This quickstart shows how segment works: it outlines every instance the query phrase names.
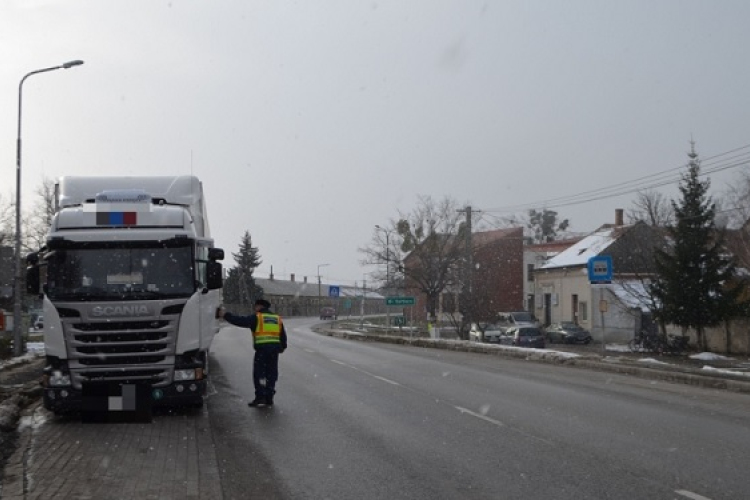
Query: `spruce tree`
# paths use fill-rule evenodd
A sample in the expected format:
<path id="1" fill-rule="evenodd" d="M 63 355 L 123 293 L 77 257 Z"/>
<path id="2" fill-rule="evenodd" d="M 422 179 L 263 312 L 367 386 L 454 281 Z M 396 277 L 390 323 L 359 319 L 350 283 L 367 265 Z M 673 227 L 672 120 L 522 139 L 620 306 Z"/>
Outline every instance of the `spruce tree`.
<path id="1" fill-rule="evenodd" d="M 708 194 L 710 180 L 700 181 L 700 162 L 692 142 L 687 172 L 683 177 L 679 187 L 682 197 L 679 201 L 672 201 L 675 217 L 675 224 L 667 229 L 671 238 L 671 248 L 665 251 L 657 249 L 656 258 L 657 277 L 652 289 L 655 297 L 662 305 L 660 323 L 669 323 L 696 330 L 700 348 L 705 350 L 707 346 L 704 327 L 716 325 L 725 320 L 737 310 L 738 299 L 741 292 L 740 286 L 731 286 L 736 269 L 735 264 L 725 255 L 723 232 L 717 229 L 715 222 L 716 208 Z"/>
<path id="2" fill-rule="evenodd" d="M 237 265 L 229 270 L 224 287 L 224 302 L 246 306 L 253 304 L 255 300 L 263 297 L 263 289 L 256 284 L 253 274 L 255 270 L 262 262 L 257 247 L 253 247 L 250 233 L 246 231 L 240 244 L 238 252 L 232 254 Z"/>

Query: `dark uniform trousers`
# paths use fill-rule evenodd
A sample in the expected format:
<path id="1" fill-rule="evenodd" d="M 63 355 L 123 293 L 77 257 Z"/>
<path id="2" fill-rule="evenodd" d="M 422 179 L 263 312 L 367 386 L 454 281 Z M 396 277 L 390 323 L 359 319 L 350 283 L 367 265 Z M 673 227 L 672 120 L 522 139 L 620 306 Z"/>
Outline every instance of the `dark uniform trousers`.
<path id="1" fill-rule="evenodd" d="M 269 345 L 256 348 L 254 356 L 253 377 L 256 398 L 260 399 L 265 398 L 273 398 L 275 391 L 275 386 L 278 379 L 278 367 L 279 347 L 274 345 Z"/>

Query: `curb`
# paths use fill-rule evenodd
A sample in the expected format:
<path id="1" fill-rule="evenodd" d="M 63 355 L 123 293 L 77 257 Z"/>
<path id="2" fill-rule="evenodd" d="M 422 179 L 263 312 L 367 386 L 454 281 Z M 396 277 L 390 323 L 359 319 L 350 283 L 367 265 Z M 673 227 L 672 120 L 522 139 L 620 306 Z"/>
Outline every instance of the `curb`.
<path id="1" fill-rule="evenodd" d="M 563 358 L 540 350 L 528 350 L 523 348 L 498 346 L 490 348 L 481 345 L 465 343 L 465 341 L 451 341 L 420 338 L 390 337 L 349 332 L 343 332 L 322 328 L 313 327 L 313 331 L 323 335 L 352 340 L 408 345 L 416 347 L 431 348 L 478 353 L 573 367 L 577 367 L 600 371 L 627 375 L 652 380 L 659 380 L 705 388 L 726 390 L 732 392 L 750 394 L 750 378 L 743 380 L 733 376 L 719 373 L 709 374 L 699 373 L 693 369 L 681 367 L 653 367 L 635 366 L 626 362 L 612 360 L 606 361 L 596 355 L 580 355 L 575 357 Z"/>

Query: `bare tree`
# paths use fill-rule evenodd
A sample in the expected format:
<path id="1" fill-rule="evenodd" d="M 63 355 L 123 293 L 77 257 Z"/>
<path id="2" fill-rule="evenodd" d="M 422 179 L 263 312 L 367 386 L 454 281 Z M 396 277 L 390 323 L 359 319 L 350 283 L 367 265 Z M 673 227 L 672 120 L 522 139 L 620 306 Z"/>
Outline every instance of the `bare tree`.
<path id="1" fill-rule="evenodd" d="M 25 239 L 24 243 L 25 249 L 31 251 L 38 250 L 44 243 L 55 213 L 55 181 L 47 177 L 43 177 L 41 182 L 35 192 L 37 197 L 32 212 L 26 219 L 24 225 L 25 229 L 24 233 Z"/>
<path id="2" fill-rule="evenodd" d="M 13 244 L 15 231 L 15 206 L 14 201 L 5 199 L 0 195 L 0 245 L 5 246 L 12 246 Z"/>
<path id="3" fill-rule="evenodd" d="M 460 267 L 465 255 L 464 215 L 458 212 L 459 204 L 447 196 L 438 202 L 427 196 L 419 196 L 417 207 L 410 213 L 406 214 L 399 212 L 399 220 L 393 221 L 385 231 L 374 229 L 373 239 L 370 245 L 359 250 L 366 256 L 362 264 L 376 264 L 388 261 L 397 264 L 390 269 L 395 269 L 394 278 L 403 277 L 405 287 L 413 289 L 425 295 L 427 300 L 427 312 L 431 317 L 435 317 L 440 294 L 453 285 L 457 285 Z M 386 230 L 389 234 L 387 247 L 386 245 Z"/>
<path id="4" fill-rule="evenodd" d="M 626 210 L 626 216 L 628 223 L 633 223 L 642 221 L 652 226 L 659 227 L 669 227 L 674 221 L 674 212 L 670 200 L 665 197 L 662 193 L 652 190 L 638 192 L 636 199 L 633 203 L 633 208 Z"/>
<path id="5" fill-rule="evenodd" d="M 728 185 L 726 193 L 722 196 L 716 197 L 719 199 L 725 199 L 731 210 L 726 210 L 722 213 L 728 220 L 728 225 L 733 228 L 737 228 L 746 226 L 750 217 L 750 170 L 743 170 L 736 175 L 732 183 Z"/>

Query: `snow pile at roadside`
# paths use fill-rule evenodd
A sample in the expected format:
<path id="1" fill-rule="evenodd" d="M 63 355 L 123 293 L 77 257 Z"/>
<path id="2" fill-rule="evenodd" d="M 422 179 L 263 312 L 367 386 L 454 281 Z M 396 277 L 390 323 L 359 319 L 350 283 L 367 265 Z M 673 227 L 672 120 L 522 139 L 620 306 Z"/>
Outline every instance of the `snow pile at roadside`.
<path id="1" fill-rule="evenodd" d="M 717 368 L 706 365 L 707 366 L 703 366 L 702 370 L 721 374 L 732 375 L 750 378 L 750 373 L 732 370 Z"/>
<path id="2" fill-rule="evenodd" d="M 21 356 L 2 361 L 0 361 L 0 370 L 14 367 L 23 364 L 28 363 L 38 357 L 44 356 L 44 343 L 40 342 L 31 342 L 27 344 L 27 353 Z"/>
<path id="3" fill-rule="evenodd" d="M 20 432 L 27 428 L 36 429 L 46 423 L 48 419 L 48 414 L 40 411 L 35 411 L 33 415 L 27 416 L 23 416 L 20 420 L 18 426 L 18 432 Z"/>
<path id="4" fill-rule="evenodd" d="M 706 361 L 729 360 L 733 360 L 734 358 L 724 356 L 708 352 L 704 352 L 697 354 L 688 356 L 692 359 Z"/>
<path id="5" fill-rule="evenodd" d="M 650 364 L 665 365 L 669 365 L 669 363 L 666 363 L 662 361 L 657 360 L 653 358 L 642 358 L 637 361 L 640 362 Z"/>
<path id="6" fill-rule="evenodd" d="M 607 350 L 605 351 L 620 352 L 630 352 L 630 348 L 626 345 L 620 344 L 607 344 L 605 349 Z"/>

